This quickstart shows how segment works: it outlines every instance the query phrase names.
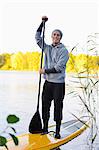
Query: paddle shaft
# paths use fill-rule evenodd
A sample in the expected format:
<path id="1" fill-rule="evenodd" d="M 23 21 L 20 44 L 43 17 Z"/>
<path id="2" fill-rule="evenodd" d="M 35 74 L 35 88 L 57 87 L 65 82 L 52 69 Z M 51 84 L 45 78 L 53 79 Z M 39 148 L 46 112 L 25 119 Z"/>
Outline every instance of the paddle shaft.
<path id="1" fill-rule="evenodd" d="M 43 57 L 44 45 L 44 41 L 45 27 L 45 20 L 43 20 L 43 29 L 42 42 L 42 49 L 41 58 L 40 67 L 42 70 Z M 39 111 L 39 104 L 40 96 L 41 82 L 41 73 L 39 76 L 39 83 L 38 94 L 38 98 L 37 107 L 37 111 Z"/>

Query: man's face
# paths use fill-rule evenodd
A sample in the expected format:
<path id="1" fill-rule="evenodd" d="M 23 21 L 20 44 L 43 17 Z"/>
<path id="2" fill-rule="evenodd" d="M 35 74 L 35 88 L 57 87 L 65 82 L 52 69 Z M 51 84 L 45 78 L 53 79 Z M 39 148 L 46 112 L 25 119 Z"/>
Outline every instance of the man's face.
<path id="1" fill-rule="evenodd" d="M 53 32 L 51 38 L 52 36 L 52 43 L 55 45 L 59 44 L 61 39 L 61 36 L 59 32 L 57 31 L 55 31 Z"/>

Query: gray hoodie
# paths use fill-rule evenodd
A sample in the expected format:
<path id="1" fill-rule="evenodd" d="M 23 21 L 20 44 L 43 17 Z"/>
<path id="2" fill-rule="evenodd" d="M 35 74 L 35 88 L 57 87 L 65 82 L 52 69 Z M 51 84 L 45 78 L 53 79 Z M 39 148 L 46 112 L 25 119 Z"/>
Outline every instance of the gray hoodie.
<path id="1" fill-rule="evenodd" d="M 45 55 L 44 68 L 46 69 L 50 69 L 54 67 L 55 69 L 58 73 L 55 73 L 45 74 L 46 78 L 47 81 L 57 83 L 64 83 L 65 81 L 65 74 L 66 64 L 69 58 L 69 55 L 67 50 L 63 44 L 61 43 L 58 45 L 54 47 L 51 45 L 49 45 L 44 42 L 44 51 Z M 41 34 L 40 32 L 36 32 L 35 38 L 37 43 L 40 48 L 42 48 L 42 39 Z"/>

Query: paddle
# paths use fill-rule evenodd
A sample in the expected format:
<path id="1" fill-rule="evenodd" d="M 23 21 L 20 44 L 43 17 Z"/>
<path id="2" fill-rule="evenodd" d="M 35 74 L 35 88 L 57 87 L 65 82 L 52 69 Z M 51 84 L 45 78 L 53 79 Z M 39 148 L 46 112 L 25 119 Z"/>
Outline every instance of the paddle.
<path id="1" fill-rule="evenodd" d="M 39 83 L 38 96 L 37 111 L 36 112 L 32 118 L 29 125 L 29 132 L 33 134 L 34 133 L 41 133 L 42 131 L 42 124 L 40 115 L 39 110 L 39 104 L 40 94 L 41 80 L 41 75 L 40 73 L 39 79 Z M 43 30 L 42 41 L 43 39 L 42 44 L 42 49 L 41 60 L 41 64 L 40 68 L 42 68 L 43 55 L 44 47 L 44 38 L 45 28 L 45 24 L 46 20 L 42 18 L 43 26 Z"/>

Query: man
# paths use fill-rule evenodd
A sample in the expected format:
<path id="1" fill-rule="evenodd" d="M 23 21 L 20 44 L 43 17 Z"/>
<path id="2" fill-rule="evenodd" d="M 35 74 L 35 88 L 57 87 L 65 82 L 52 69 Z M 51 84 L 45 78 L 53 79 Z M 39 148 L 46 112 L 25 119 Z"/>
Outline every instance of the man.
<path id="1" fill-rule="evenodd" d="M 43 134 L 47 134 L 48 132 L 48 123 L 50 115 L 50 111 L 51 101 L 54 100 L 54 121 L 56 121 L 56 131 L 55 138 L 60 138 L 60 129 L 62 117 L 63 101 L 65 93 L 65 74 L 66 64 L 69 58 L 68 52 L 64 45 L 61 43 L 60 42 L 63 35 L 61 31 L 59 29 L 55 29 L 52 33 L 51 37 L 52 39 L 52 43 L 51 45 L 47 45 L 44 40 L 44 45 L 45 61 L 44 68 L 39 70 L 40 75 L 41 74 L 44 74 L 45 78 L 45 82 L 43 87 L 42 98 L 42 110 L 43 128 Z M 37 30 L 35 38 L 36 38 L 36 41 L 40 48 L 42 48 L 42 41 L 41 32 L 42 34 L 43 21 L 47 22 L 46 21 L 49 19 L 45 16 L 43 16 L 42 19 L 42 21 L 38 29 Z"/>

